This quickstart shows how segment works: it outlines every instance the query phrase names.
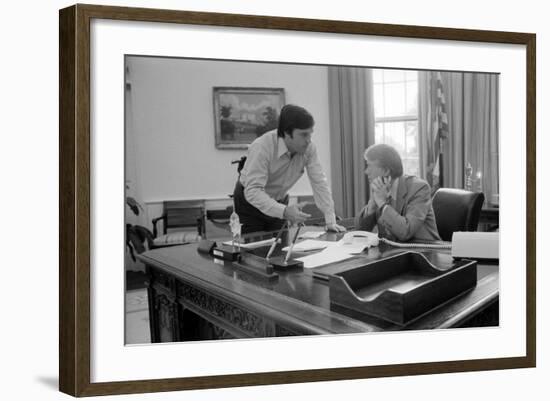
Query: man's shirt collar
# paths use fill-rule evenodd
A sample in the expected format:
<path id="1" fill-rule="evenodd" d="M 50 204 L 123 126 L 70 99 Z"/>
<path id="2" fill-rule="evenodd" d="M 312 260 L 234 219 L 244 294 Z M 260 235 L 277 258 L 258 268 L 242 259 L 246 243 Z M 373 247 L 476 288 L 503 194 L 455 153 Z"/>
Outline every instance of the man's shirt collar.
<path id="1" fill-rule="evenodd" d="M 277 157 L 279 158 L 286 154 L 288 154 L 288 157 L 291 158 L 291 155 L 289 150 L 288 149 L 284 140 L 284 138 L 277 136 L 277 148 L 278 146 L 277 153 Z"/>

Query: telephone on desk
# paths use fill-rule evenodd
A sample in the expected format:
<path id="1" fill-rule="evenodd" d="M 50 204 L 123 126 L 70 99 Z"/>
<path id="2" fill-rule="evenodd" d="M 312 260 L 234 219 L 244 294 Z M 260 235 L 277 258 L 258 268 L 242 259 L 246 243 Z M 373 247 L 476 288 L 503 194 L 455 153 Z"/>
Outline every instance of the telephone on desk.
<path id="1" fill-rule="evenodd" d="M 363 243 L 365 243 L 365 247 L 378 246 L 380 242 L 382 242 L 395 247 L 408 248 L 424 248 L 447 249 L 451 249 L 451 243 L 432 243 L 428 244 L 414 243 L 403 243 L 392 241 L 386 238 L 379 238 L 378 234 L 366 231 L 350 231 L 344 235 L 341 241 L 342 245 L 348 245 L 353 243 L 355 238 L 363 238 L 366 240 L 359 240 Z"/>
<path id="2" fill-rule="evenodd" d="M 364 231 L 351 231 L 346 233 L 345 233 L 341 241 L 342 245 L 350 245 L 354 243 L 354 238 L 362 238 L 366 239 L 360 241 L 365 244 L 365 247 L 378 246 L 379 242 L 379 238 L 377 234 L 372 232 Z"/>
<path id="3" fill-rule="evenodd" d="M 366 248 L 373 246 L 378 246 L 381 241 L 391 246 L 404 248 L 450 249 L 453 258 L 460 258 L 483 259 L 491 260 L 499 259 L 499 232 L 457 232 L 453 233 L 452 242 L 439 242 L 426 244 L 420 243 L 403 243 L 392 241 L 386 238 L 379 238 L 377 234 L 366 231 L 352 231 L 345 234 L 341 241 L 341 245 L 351 245 L 355 242 L 353 238 L 365 238 L 363 242 Z"/>

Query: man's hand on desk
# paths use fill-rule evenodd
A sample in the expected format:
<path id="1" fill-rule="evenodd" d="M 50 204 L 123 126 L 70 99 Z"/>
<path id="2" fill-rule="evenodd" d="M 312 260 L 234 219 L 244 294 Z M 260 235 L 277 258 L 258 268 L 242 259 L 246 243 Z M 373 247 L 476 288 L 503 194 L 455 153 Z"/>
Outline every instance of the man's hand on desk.
<path id="1" fill-rule="evenodd" d="M 334 224 L 330 224 L 326 226 L 327 231 L 334 232 L 346 232 L 346 228 L 343 226 L 342 226 L 335 223 Z"/>
<path id="2" fill-rule="evenodd" d="M 289 205 L 285 207 L 283 218 L 288 220 L 292 223 L 301 223 L 312 216 L 301 211 L 301 208 L 304 207 L 306 203 L 299 203 L 297 204 Z"/>

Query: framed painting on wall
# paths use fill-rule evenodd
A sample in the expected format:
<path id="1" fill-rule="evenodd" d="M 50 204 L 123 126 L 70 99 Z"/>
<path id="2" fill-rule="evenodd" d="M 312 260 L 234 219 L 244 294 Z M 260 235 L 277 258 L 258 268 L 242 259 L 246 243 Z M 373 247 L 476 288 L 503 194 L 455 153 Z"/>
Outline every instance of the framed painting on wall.
<path id="1" fill-rule="evenodd" d="M 220 149 L 229 148 L 246 148 L 252 141 L 266 132 L 277 128 L 278 117 L 281 109 L 285 105 L 284 88 L 251 88 L 229 87 L 213 87 L 213 93 L 214 115 L 216 147 Z"/>

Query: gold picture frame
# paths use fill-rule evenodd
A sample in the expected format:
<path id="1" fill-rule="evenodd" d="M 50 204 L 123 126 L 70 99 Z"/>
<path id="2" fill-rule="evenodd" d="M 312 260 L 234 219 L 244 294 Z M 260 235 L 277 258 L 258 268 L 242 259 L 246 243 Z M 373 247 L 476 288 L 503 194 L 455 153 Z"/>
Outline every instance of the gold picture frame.
<path id="1" fill-rule="evenodd" d="M 254 88 L 232 87 L 213 87 L 215 139 L 216 149 L 246 149 L 253 140 L 264 133 L 276 128 L 276 124 L 280 111 L 285 103 L 284 88 Z M 245 102 L 249 105 L 268 104 L 270 106 L 256 107 L 253 114 L 240 109 L 241 102 Z"/>

